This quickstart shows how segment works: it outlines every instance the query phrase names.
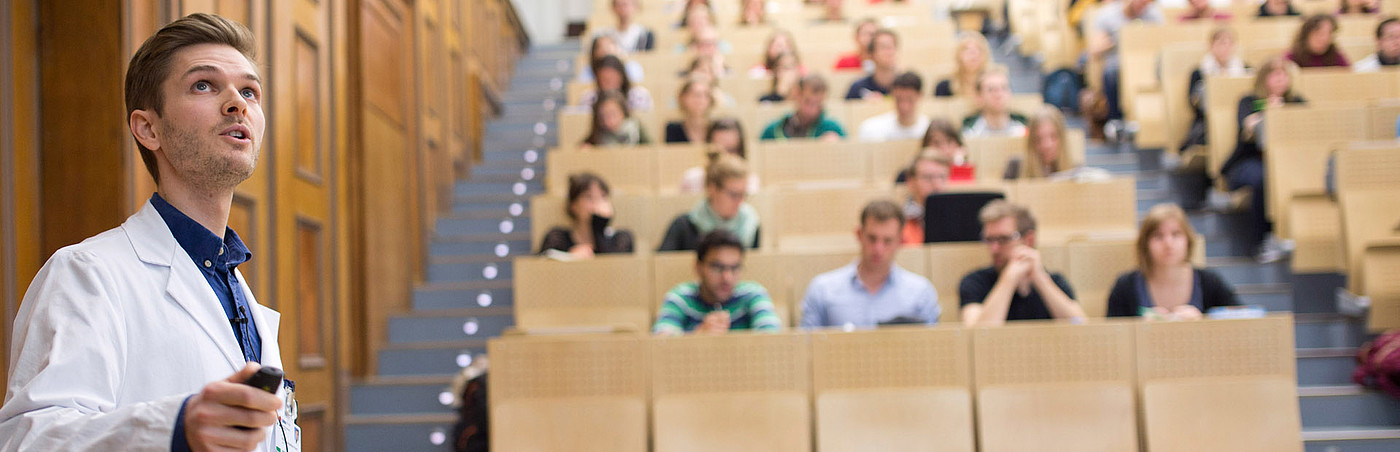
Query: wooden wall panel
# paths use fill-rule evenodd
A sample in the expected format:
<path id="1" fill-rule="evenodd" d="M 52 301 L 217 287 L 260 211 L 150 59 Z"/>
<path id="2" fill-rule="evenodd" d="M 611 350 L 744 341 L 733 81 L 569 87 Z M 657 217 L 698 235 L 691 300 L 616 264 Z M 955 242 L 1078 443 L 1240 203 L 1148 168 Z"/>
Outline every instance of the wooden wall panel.
<path id="1" fill-rule="evenodd" d="M 302 431 L 302 450 L 308 452 L 329 451 L 342 449 L 326 447 L 332 444 L 337 444 L 326 440 L 328 434 L 332 434 L 334 430 L 328 430 L 326 417 L 327 409 L 324 405 L 304 405 L 299 409 L 298 425 Z"/>
<path id="2" fill-rule="evenodd" d="M 418 134 L 416 124 L 417 105 L 412 81 L 416 79 L 413 65 L 415 16 L 410 6 L 401 0 L 366 0 L 361 5 L 361 34 L 358 51 L 363 67 L 376 69 L 361 71 L 357 87 L 364 100 L 355 130 L 360 134 L 360 145 L 353 148 L 359 154 L 351 159 L 357 173 L 351 187 L 356 209 L 355 227 L 350 234 L 359 240 L 360 249 L 352 254 L 359 267 L 354 289 L 362 294 L 363 348 L 359 348 L 357 371 L 364 372 L 374 368 L 373 351 L 387 339 L 388 315 L 409 309 L 412 286 L 421 276 L 422 261 L 419 211 L 420 193 Z"/>
<path id="3" fill-rule="evenodd" d="M 123 75 L 121 5 L 116 2 L 97 0 L 74 0 L 62 2 L 40 2 L 39 15 L 41 25 L 39 42 L 41 123 L 53 126 L 41 128 L 41 191 L 43 199 L 41 220 L 44 233 L 41 242 L 44 255 L 116 226 L 127 216 L 122 194 L 127 181 L 124 173 L 112 169 L 125 167 L 125 156 L 121 149 L 129 133 L 126 124 L 121 80 Z M 80 124 L 82 133 L 73 132 Z"/>
<path id="4" fill-rule="evenodd" d="M 38 169 L 39 154 L 37 44 L 36 7 L 34 1 L 16 0 L 8 3 L 0 10 L 0 65 L 0 381 L 7 381 L 7 373 L 10 332 L 14 316 L 29 282 L 42 264 Z"/>
<path id="5" fill-rule="evenodd" d="M 326 363 L 323 305 L 326 301 L 324 290 L 325 262 L 323 228 L 320 222 L 310 220 L 297 221 L 295 242 L 296 266 L 295 271 L 297 284 L 295 302 L 297 313 L 297 327 L 295 333 L 299 366 L 306 368 L 324 367 Z"/>

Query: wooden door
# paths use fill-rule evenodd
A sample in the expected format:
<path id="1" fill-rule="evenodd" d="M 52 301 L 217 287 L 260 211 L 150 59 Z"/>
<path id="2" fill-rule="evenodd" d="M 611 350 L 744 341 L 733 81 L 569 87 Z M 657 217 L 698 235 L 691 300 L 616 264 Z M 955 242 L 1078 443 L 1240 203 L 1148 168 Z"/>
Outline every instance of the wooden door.
<path id="1" fill-rule="evenodd" d="M 293 0 L 269 2 L 268 90 L 276 95 L 265 101 L 269 131 L 263 153 L 271 162 L 264 174 L 270 178 L 273 207 L 270 219 L 275 258 L 272 262 L 275 307 L 282 314 L 280 336 L 284 365 L 290 378 L 296 379 L 304 451 L 330 450 L 337 437 L 332 406 L 338 395 L 336 326 L 342 300 L 336 263 L 342 245 L 337 186 L 342 179 L 342 115 L 335 107 L 343 101 L 341 79 L 336 76 L 342 40 L 335 27 L 338 2 Z"/>

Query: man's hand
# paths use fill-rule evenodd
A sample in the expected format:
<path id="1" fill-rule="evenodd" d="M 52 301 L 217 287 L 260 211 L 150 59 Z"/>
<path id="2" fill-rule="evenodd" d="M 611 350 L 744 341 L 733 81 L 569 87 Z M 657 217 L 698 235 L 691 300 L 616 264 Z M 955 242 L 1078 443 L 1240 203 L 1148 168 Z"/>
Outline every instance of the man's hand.
<path id="1" fill-rule="evenodd" d="M 184 414 L 186 440 L 194 451 L 252 451 L 266 437 L 266 428 L 278 422 L 276 412 L 283 404 L 277 396 L 243 383 L 261 367 L 255 363 L 249 363 L 243 369 L 224 380 L 210 383 L 187 401 Z"/>
<path id="2" fill-rule="evenodd" d="M 828 131 L 819 136 L 818 140 L 823 143 L 833 143 L 841 141 L 842 137 L 834 131 Z"/>
<path id="3" fill-rule="evenodd" d="M 730 325 L 730 317 L 728 312 L 724 310 L 717 310 L 707 314 L 701 324 L 694 330 L 698 333 L 715 334 L 722 334 L 728 332 Z"/>

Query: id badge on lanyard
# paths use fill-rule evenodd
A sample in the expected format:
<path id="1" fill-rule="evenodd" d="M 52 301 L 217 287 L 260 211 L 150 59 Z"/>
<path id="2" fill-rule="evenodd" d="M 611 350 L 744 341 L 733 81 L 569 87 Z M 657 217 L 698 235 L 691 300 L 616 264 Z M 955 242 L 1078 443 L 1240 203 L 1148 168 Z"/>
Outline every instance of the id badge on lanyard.
<path id="1" fill-rule="evenodd" d="M 294 391 L 295 383 L 289 380 L 284 380 L 281 395 L 283 402 L 283 406 L 278 412 L 278 423 L 271 428 L 273 441 L 272 445 L 277 452 L 301 452 L 301 431 L 297 423 L 298 409 Z"/>

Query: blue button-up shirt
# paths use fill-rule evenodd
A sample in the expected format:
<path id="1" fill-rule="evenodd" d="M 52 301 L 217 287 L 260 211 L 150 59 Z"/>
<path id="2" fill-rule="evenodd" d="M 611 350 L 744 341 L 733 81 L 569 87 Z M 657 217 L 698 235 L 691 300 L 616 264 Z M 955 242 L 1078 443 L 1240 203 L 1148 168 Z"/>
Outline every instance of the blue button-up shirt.
<path id="1" fill-rule="evenodd" d="M 168 226 L 177 242 L 187 253 L 199 269 L 221 304 L 246 361 L 261 362 L 261 340 L 252 317 L 251 305 L 239 280 L 234 273 L 235 268 L 250 259 L 251 254 L 239 237 L 231 228 L 226 227 L 223 240 L 171 205 L 158 194 L 154 194 L 151 199 L 152 204 Z"/>
<path id="2" fill-rule="evenodd" d="M 223 239 L 171 205 L 157 193 L 151 197 L 150 203 L 161 216 L 177 242 L 186 252 L 199 269 L 221 304 L 246 361 L 261 362 L 261 340 L 252 317 L 251 306 L 234 271 L 238 265 L 250 259 L 251 253 L 233 230 L 226 227 Z M 186 452 L 191 450 L 185 436 L 184 414 L 189 397 L 187 397 L 177 414 L 172 436 L 171 447 L 172 452 Z"/>
<path id="3" fill-rule="evenodd" d="M 889 277 L 875 293 L 870 293 L 859 279 L 856 262 L 812 278 L 802 302 L 801 326 L 805 328 L 828 327 L 843 327 L 868 328 L 896 320 L 935 324 L 941 312 L 935 289 L 926 278 L 893 265 Z"/>

